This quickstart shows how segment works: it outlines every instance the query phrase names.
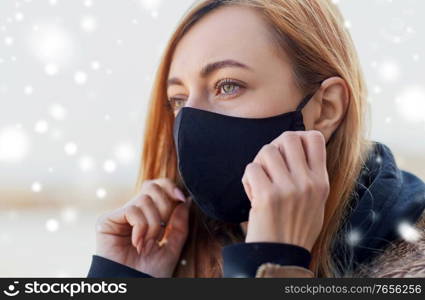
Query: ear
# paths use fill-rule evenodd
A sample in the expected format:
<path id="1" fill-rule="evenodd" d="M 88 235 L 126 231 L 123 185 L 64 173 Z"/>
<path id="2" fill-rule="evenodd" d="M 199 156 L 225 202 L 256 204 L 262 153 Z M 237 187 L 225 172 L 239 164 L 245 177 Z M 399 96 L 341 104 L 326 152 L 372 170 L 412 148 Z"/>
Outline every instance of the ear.
<path id="1" fill-rule="evenodd" d="M 320 103 L 319 108 L 320 112 L 318 112 L 312 126 L 316 130 L 320 131 L 324 135 L 326 142 L 327 142 L 343 120 L 349 103 L 349 98 L 348 87 L 344 79 L 340 77 L 331 77 L 322 82 L 321 86 L 316 94 L 317 102 Z"/>

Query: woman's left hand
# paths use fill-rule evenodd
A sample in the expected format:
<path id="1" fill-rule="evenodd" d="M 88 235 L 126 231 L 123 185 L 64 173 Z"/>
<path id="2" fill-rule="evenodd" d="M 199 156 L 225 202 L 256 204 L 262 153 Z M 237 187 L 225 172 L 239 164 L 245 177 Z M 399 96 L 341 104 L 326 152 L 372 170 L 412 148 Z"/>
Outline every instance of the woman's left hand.
<path id="1" fill-rule="evenodd" d="M 303 247 L 310 251 L 318 237 L 322 228 L 326 201 L 329 194 L 329 181 L 326 164 L 326 143 L 321 131 L 311 131 L 286 131 L 269 144 L 264 145 L 255 158 L 253 162 L 247 165 L 242 180 L 246 192 L 251 202 L 251 206 L 245 242 L 275 242 L 293 244 Z"/>

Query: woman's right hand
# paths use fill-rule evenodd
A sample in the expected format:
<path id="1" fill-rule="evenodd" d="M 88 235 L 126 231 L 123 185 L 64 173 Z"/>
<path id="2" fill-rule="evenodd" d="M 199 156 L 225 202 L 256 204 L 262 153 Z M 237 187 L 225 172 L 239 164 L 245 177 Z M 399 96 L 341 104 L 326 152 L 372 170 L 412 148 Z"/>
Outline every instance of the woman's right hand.
<path id="1" fill-rule="evenodd" d="M 148 180 L 143 183 L 140 193 L 123 206 L 114 211 L 106 213 L 99 218 L 96 224 L 96 254 L 106 258 L 125 265 L 155 277 L 171 277 L 175 268 L 188 235 L 189 208 L 192 201 L 190 197 L 186 199 L 183 194 L 169 178 L 160 178 L 153 180 Z M 161 221 L 165 222 L 166 228 L 160 226 Z M 158 241 L 166 243 L 158 245 Z"/>

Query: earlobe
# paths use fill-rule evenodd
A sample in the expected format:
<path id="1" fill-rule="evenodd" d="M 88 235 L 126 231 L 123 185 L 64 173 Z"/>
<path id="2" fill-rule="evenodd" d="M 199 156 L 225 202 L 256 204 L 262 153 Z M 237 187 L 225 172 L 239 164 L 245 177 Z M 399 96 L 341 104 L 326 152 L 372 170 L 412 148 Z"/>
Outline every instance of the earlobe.
<path id="1" fill-rule="evenodd" d="M 348 88 L 345 80 L 340 77 L 332 77 L 325 80 L 321 85 L 319 95 L 321 101 L 320 114 L 314 123 L 314 129 L 321 131 L 327 142 L 332 135 L 343 121 L 348 105 L 349 98 L 348 95 Z"/>

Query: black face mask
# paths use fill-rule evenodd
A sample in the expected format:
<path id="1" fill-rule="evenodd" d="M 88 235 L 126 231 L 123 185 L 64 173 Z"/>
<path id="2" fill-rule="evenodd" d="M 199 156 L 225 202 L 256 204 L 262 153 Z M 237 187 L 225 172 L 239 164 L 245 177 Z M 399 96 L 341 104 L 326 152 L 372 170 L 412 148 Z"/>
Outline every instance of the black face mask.
<path id="1" fill-rule="evenodd" d="M 296 110 L 271 117 L 261 118 L 244 118 L 225 115 L 190 107 L 181 108 L 174 121 L 174 140 L 176 147 L 179 172 L 187 189 L 195 202 L 205 214 L 215 219 L 232 223 L 237 223 L 248 221 L 249 211 L 251 206 L 241 180 L 245 170 L 246 165 L 253 161 L 255 157 L 264 145 L 270 143 L 285 131 L 305 131 L 301 109 L 306 105 L 313 95 L 308 95 L 299 105 Z"/>

